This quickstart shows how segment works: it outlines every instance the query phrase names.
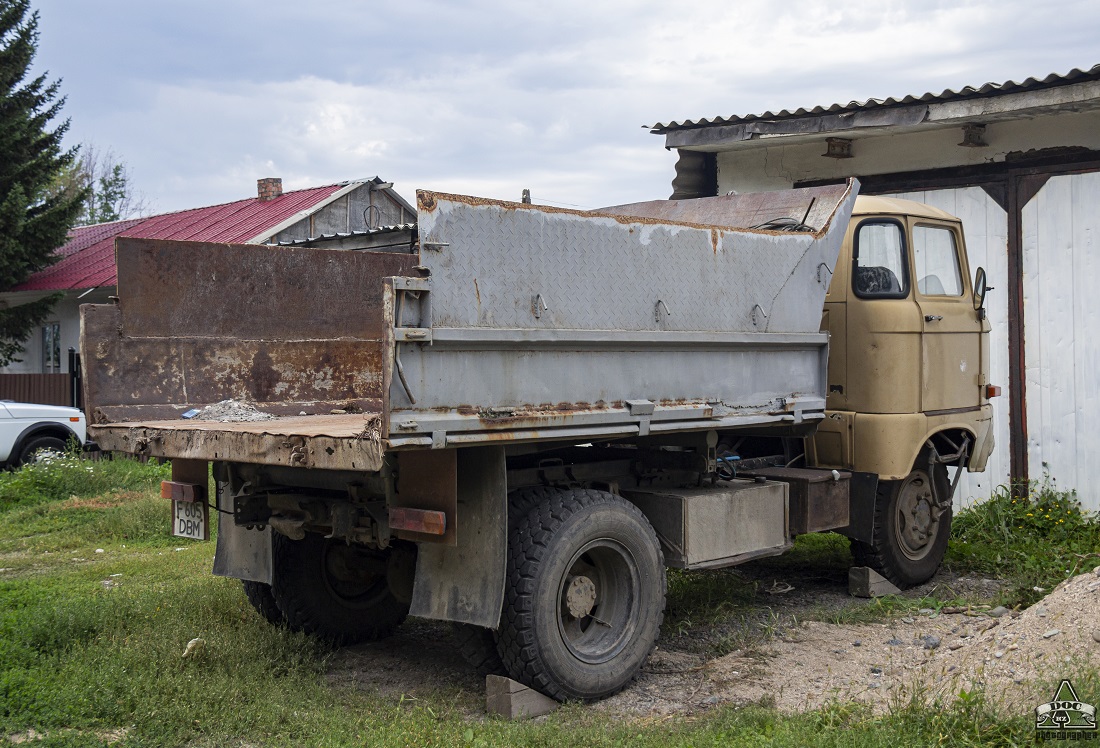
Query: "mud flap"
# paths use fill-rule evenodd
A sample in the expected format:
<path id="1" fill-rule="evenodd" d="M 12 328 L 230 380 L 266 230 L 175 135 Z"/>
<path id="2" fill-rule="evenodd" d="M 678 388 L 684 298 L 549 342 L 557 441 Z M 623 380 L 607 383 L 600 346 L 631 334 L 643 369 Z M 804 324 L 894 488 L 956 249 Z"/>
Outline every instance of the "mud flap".
<path id="1" fill-rule="evenodd" d="M 874 535 L 874 521 L 879 479 L 878 475 L 872 473 L 858 472 L 852 471 L 849 490 L 849 526 L 836 528 L 836 532 L 858 541 L 869 543 L 873 541 Z"/>
<path id="2" fill-rule="evenodd" d="M 224 514 L 218 511 L 218 532 L 213 570 L 214 575 L 272 584 L 272 563 L 271 528 L 265 526 L 263 531 L 236 525 L 231 514 Z M 229 494 L 226 483 L 217 481 L 217 508 L 233 513 L 233 498 Z"/>
<path id="3" fill-rule="evenodd" d="M 413 616 L 471 624 L 494 629 L 498 626 L 503 600 L 506 571 L 507 536 L 507 481 L 504 447 L 492 446 L 458 450 L 457 495 L 457 546 L 420 542 L 410 612 Z"/>

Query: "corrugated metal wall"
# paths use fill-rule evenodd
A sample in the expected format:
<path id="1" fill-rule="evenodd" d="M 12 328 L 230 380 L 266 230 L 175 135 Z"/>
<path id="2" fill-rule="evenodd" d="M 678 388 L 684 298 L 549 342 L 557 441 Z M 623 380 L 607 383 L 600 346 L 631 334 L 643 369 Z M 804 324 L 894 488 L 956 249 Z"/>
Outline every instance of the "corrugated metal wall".
<path id="1" fill-rule="evenodd" d="M 1007 217 L 1005 211 L 980 187 L 961 188 L 903 193 L 890 196 L 918 201 L 944 210 L 962 219 L 969 260 L 971 280 L 978 266 L 985 267 L 988 274 L 988 284 L 994 287 L 987 297 L 988 318 L 990 322 L 991 383 L 1003 386 L 1003 396 L 993 399 L 995 447 L 985 473 L 964 473 L 955 494 L 956 507 L 965 506 L 988 497 L 996 487 L 1007 484 L 1010 478 L 1008 391 L 1009 378 L 1008 361 L 1008 312 Z"/>
<path id="2" fill-rule="evenodd" d="M 1053 479 L 1059 489 L 1076 489 L 1084 506 L 1100 510 L 1100 359 L 1100 240 L 1100 173 L 1053 176 L 1022 210 L 1024 273 L 1025 349 L 1029 474 L 1032 480 Z"/>
<path id="3" fill-rule="evenodd" d="M 69 373 L 62 374 L 0 374 L 0 400 L 55 405 L 71 405 L 71 396 L 70 391 L 71 381 Z"/>

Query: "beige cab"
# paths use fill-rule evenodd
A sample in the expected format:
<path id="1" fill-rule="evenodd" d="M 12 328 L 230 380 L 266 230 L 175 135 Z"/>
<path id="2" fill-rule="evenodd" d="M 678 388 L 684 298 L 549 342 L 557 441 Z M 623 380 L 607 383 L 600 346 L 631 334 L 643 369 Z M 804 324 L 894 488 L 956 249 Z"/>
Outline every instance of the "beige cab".
<path id="1" fill-rule="evenodd" d="M 827 416 L 807 446 L 811 463 L 878 476 L 877 499 L 873 510 L 874 542 L 855 544 L 857 560 L 892 573 L 887 576 L 906 583 L 931 576 L 946 546 L 954 485 L 948 479 L 948 467 L 983 472 L 993 446 L 989 372 L 988 322 L 984 311 L 984 271 L 975 279 L 968 264 L 961 222 L 942 210 L 907 200 L 859 196 L 824 306 L 822 328 L 830 333 Z"/>
<path id="2" fill-rule="evenodd" d="M 817 465 L 877 473 L 883 479 L 901 479 L 910 473 L 918 453 L 937 434 L 959 444 L 968 443 L 966 466 L 972 471 L 982 471 L 992 449 L 988 338 L 989 324 L 982 309 L 976 309 L 975 293 L 959 219 L 935 208 L 907 200 L 859 196 L 824 306 L 822 328 L 830 333 L 827 418 L 812 440 Z"/>

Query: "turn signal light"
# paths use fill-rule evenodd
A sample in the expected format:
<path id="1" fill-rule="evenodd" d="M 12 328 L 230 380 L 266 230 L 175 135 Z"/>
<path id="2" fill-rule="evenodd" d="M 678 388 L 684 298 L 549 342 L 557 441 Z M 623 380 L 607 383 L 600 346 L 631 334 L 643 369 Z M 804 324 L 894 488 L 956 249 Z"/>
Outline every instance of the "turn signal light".
<path id="1" fill-rule="evenodd" d="M 985 386 L 985 395 L 987 399 L 993 398 L 1001 395 L 1001 387 L 996 385 L 990 385 Z"/>

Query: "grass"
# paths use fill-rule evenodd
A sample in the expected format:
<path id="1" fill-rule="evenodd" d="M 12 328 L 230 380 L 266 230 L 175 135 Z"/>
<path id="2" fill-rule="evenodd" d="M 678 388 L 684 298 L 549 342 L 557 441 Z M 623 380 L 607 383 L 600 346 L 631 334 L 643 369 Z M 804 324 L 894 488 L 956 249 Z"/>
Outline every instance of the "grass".
<path id="1" fill-rule="evenodd" d="M 1026 496 L 1015 496 L 1006 488 L 1001 488 L 989 499 L 958 515 L 953 522 L 953 537 L 946 560 L 947 567 L 1005 579 L 1009 584 L 1004 602 L 1009 605 L 1029 605 L 1066 579 L 1100 566 L 1100 518 L 1095 514 L 1083 510 L 1075 492 L 1056 491 L 1050 484 L 1032 486 Z"/>
<path id="2" fill-rule="evenodd" d="M 765 703 L 745 707 L 719 706 L 689 716 L 619 719 L 594 708 L 569 705 L 539 721 L 512 723 L 484 716 L 478 692 L 441 686 L 414 699 L 333 683 L 325 678 L 335 653 L 304 636 L 269 626 L 249 607 L 236 581 L 210 576 L 213 542 L 195 543 L 167 537 L 168 510 L 155 491 L 167 468 L 121 460 L 89 464 L 77 460 L 0 475 L 0 738 L 46 736 L 23 744 L 38 746 L 292 746 L 629 746 L 803 746 L 1012 745 L 1031 741 L 1030 715 L 998 716 L 977 692 L 931 708 L 916 698 L 879 717 L 854 704 L 838 704 L 802 715 L 782 714 Z M 667 634 L 678 626 L 718 625 L 732 618 L 753 615 L 756 584 L 730 572 L 672 573 Z M 780 564 L 821 562 L 837 570 L 847 563 L 837 542 L 824 536 L 804 541 Z M 1074 681 L 1082 700 L 1098 704 L 1100 691 L 1095 672 Z M 976 569 L 992 560 L 976 551 L 954 557 L 953 563 Z M 187 643 L 198 637 L 206 643 L 197 656 L 182 658 Z M 1076 530 L 1066 536 L 1076 549 Z M 1024 547 L 1018 538 L 1004 548 Z M 980 527 L 997 526 L 987 517 Z"/>

